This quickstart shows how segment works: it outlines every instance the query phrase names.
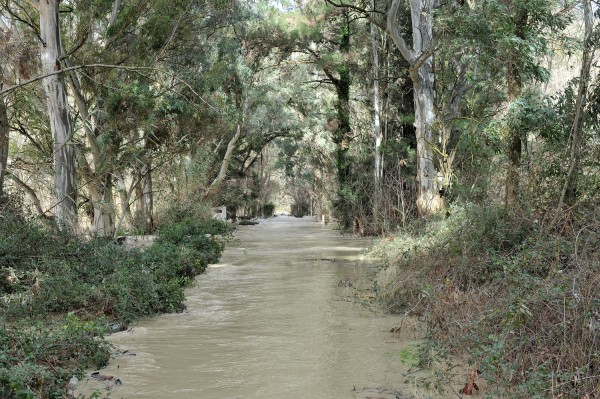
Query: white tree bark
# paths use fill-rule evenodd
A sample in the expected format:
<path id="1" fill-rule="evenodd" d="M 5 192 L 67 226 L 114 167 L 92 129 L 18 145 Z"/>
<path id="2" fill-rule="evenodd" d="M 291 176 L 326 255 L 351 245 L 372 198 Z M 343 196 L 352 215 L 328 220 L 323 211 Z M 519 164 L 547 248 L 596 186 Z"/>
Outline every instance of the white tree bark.
<path id="1" fill-rule="evenodd" d="M 437 119 L 435 97 L 435 82 L 432 57 L 433 49 L 433 18 L 434 0 L 410 0 L 413 40 L 412 50 L 398 32 L 396 19 L 401 0 L 393 0 L 387 18 L 387 24 L 388 32 L 397 47 L 410 66 L 410 76 L 414 87 L 415 121 L 417 144 L 418 191 L 417 196 L 417 207 L 420 215 L 426 216 L 435 213 L 444 207 L 444 201 L 440 194 L 440 186 L 434 161 L 434 147 L 435 143 L 434 130 L 434 125 Z"/>
<path id="2" fill-rule="evenodd" d="M 374 24 L 371 24 L 370 35 L 373 57 L 373 66 L 374 80 L 373 87 L 374 121 L 375 145 L 375 179 L 378 186 L 382 175 L 381 148 L 382 138 L 380 120 L 380 105 L 379 82 L 379 61 L 378 44 L 376 38 L 376 28 Z M 371 0 L 371 9 L 372 7 L 371 17 L 375 18 L 375 1 Z"/>
<path id="3" fill-rule="evenodd" d="M 233 137 L 228 144 L 227 149 L 222 161 L 219 173 L 208 188 L 203 195 L 203 199 L 209 197 L 221 184 L 226 177 L 229 166 L 230 161 L 238 141 L 241 136 L 241 126 L 242 125 L 238 124 L 236 133 Z"/>
<path id="4" fill-rule="evenodd" d="M 47 106 L 54 143 L 54 161 L 55 177 L 54 188 L 56 200 L 55 214 L 56 220 L 60 228 L 71 233 L 77 233 L 78 223 L 76 197 L 76 178 L 74 148 L 71 142 L 72 134 L 72 129 L 68 113 L 69 106 L 67 100 L 66 89 L 62 78 L 58 74 L 43 78 L 43 84 L 47 98 Z M 40 17 L 40 36 L 43 42 L 40 52 L 41 56 L 42 72 L 48 74 L 60 69 L 61 46 L 59 28 L 59 0 L 44 0 L 36 2 Z"/>
<path id="5" fill-rule="evenodd" d="M 8 158 L 9 140 L 8 118 L 7 113 L 5 99 L 0 97 L 0 197 L 4 196 L 4 182 L 6 174 L 6 170 Z"/>

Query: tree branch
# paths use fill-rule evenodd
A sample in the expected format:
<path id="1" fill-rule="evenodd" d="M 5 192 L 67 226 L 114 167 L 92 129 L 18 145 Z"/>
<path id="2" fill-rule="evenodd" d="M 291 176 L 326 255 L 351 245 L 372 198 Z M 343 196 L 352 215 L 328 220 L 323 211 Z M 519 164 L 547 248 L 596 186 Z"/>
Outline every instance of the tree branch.
<path id="1" fill-rule="evenodd" d="M 326 0 L 326 2 L 335 7 L 340 8 L 347 8 L 364 14 L 363 18 L 367 19 L 371 23 L 376 26 L 380 28 L 381 30 L 386 31 L 387 29 L 385 25 L 377 21 L 372 17 L 368 16 L 374 13 L 378 13 L 382 15 L 386 15 L 383 12 L 375 10 L 376 9 L 370 10 L 365 9 L 359 7 L 352 4 L 344 4 L 336 3 L 331 0 Z"/>
<path id="2" fill-rule="evenodd" d="M 39 6 L 37 1 L 33 0 L 26 0 L 28 4 L 29 4 L 34 8 L 37 10 L 39 9 Z"/>
<path id="3" fill-rule="evenodd" d="M 48 219 L 48 216 L 41 206 L 41 202 L 36 194 L 35 190 L 23 181 L 13 173 L 9 170 L 7 170 L 7 177 L 11 179 L 21 187 L 28 193 L 32 200 L 38 214 L 43 218 Z"/>
<path id="4" fill-rule="evenodd" d="M 108 28 L 111 28 L 115 23 L 117 19 L 119 12 L 121 4 L 121 0 L 115 0 L 113 4 L 112 10 L 108 25 Z"/>
<path id="5" fill-rule="evenodd" d="M 225 178 L 226 177 L 230 161 L 237 142 L 241 135 L 241 126 L 242 125 L 238 124 L 236 133 L 233 137 L 228 144 L 226 152 L 223 158 L 219 173 L 208 188 L 204 193 L 202 197 L 203 199 L 209 196 L 213 191 L 217 189 Z"/>
<path id="6" fill-rule="evenodd" d="M 217 111 L 217 109 L 196 92 L 191 86 L 191 85 L 184 80 L 176 76 L 175 74 L 165 70 L 153 67 L 145 67 L 129 66 L 109 64 L 84 64 L 65 68 L 53 72 L 30 79 L 21 83 L 0 91 L 0 96 L 2 96 L 18 89 L 43 79 L 47 77 L 61 74 L 81 69 L 90 68 L 97 68 L 116 69 L 132 71 L 151 71 L 165 73 L 171 75 L 174 79 L 183 84 L 207 106 L 214 111 Z"/>
<path id="7" fill-rule="evenodd" d="M 409 48 L 404 39 L 399 33 L 396 26 L 397 14 L 400 4 L 400 0 L 393 0 L 392 4 L 390 7 L 387 17 L 387 31 L 390 35 L 396 46 L 400 51 L 402 55 L 410 65 L 412 69 L 417 62 L 417 59 L 414 54 L 412 50 Z"/>

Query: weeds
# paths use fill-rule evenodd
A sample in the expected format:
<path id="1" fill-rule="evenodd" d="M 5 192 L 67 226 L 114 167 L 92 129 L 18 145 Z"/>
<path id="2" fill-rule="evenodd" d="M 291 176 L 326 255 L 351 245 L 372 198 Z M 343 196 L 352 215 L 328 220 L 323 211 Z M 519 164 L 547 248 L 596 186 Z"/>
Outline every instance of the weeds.
<path id="1" fill-rule="evenodd" d="M 600 257 L 597 248 L 600 229 L 590 222 L 575 235 L 567 237 L 542 231 L 530 217 L 513 215 L 504 210 L 468 205 L 451 209 L 449 217 L 437 220 L 419 228 L 420 234 L 409 230 L 394 239 L 382 241 L 376 250 L 394 276 L 379 292 L 379 299 L 392 311 L 419 315 L 426 321 L 430 342 L 435 342 L 436 352 L 445 351 L 466 358 L 467 362 L 483 372 L 481 377 L 488 381 L 486 394 L 494 393 L 509 398 L 579 398 L 600 393 L 600 274 Z"/>

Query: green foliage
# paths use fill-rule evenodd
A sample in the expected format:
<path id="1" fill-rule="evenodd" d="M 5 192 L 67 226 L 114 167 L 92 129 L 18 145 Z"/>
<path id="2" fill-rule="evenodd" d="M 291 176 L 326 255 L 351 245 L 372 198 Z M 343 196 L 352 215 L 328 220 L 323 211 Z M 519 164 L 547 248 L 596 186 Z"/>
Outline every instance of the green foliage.
<path id="1" fill-rule="evenodd" d="M 396 275 L 377 294 L 379 299 L 393 311 L 409 311 L 425 316 L 429 335 L 425 345 L 436 348 L 434 352 L 468 354 L 468 362 L 483 372 L 483 377 L 490 382 L 487 393 L 510 398 L 544 398 L 551 389 L 567 397 L 581 397 L 595 390 L 596 384 L 590 380 L 599 366 L 596 319 L 600 301 L 597 291 L 599 280 L 597 269 L 600 262 L 597 253 L 590 253 L 596 233 L 580 231 L 581 236 L 570 239 L 542 231 L 536 221 L 529 216 L 499 208 L 470 205 L 452 207 L 447 217 L 414 226 L 391 241 L 382 241 L 375 250 Z"/>
<path id="2" fill-rule="evenodd" d="M 62 323 L 51 325 L 40 323 L 20 323 L 10 326 L 0 327 L 0 397 L 8 399 L 17 398 L 63 398 L 67 393 L 68 387 L 66 383 L 72 376 L 82 376 L 87 368 L 104 366 L 108 361 L 111 348 L 107 342 L 98 338 L 106 332 L 101 322 L 82 321 L 70 312 Z"/>
<path id="3" fill-rule="evenodd" d="M 262 213 L 263 217 L 268 218 L 272 217 L 274 213 L 275 209 L 275 204 L 271 202 L 267 203 L 268 204 L 263 205 Z"/>
<path id="4" fill-rule="evenodd" d="M 134 249 L 126 250 L 112 241 L 95 239 L 89 241 L 65 236 L 38 222 L 28 220 L 14 211 L 2 211 L 3 228 L 0 232 L 0 304 L 2 328 L 0 334 L 0 397 L 5 398 L 57 398 L 66 396 L 67 386 L 66 381 L 73 375 L 81 376 L 86 368 L 94 366 L 99 367 L 108 362 L 109 346 L 102 338 L 109 323 L 125 325 L 140 317 L 165 312 L 179 311 L 183 309 L 184 287 L 211 262 L 217 262 L 224 248 L 224 241 L 230 234 L 230 227 L 221 221 L 195 217 L 206 212 L 190 209 L 169 210 L 170 219 L 164 223 L 155 244 L 145 250 Z"/>
<path id="5" fill-rule="evenodd" d="M 193 260 L 193 266 L 198 272 L 202 272 L 209 263 L 215 263 L 219 258 L 224 248 L 224 244 L 222 238 L 230 234 L 231 228 L 227 223 L 217 219 L 197 220 L 189 218 L 185 218 L 177 223 L 169 226 L 164 226 L 160 231 L 155 245 L 174 245 L 185 251 L 188 251 L 186 256 Z"/>

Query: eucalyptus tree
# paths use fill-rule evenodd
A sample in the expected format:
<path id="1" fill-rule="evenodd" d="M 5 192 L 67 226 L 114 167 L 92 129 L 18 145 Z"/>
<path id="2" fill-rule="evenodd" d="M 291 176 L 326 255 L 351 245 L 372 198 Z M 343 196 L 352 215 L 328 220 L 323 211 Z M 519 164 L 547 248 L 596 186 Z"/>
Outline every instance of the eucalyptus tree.
<path id="1" fill-rule="evenodd" d="M 434 29 L 434 15 L 441 15 L 462 6 L 458 3 L 447 5 L 441 5 L 432 0 L 412 0 L 409 6 L 410 22 L 404 20 L 404 11 L 399 0 L 393 0 L 388 8 L 386 23 L 381 23 L 375 15 L 384 12 L 376 9 L 377 4 L 373 2 L 366 6 L 363 2 L 338 2 L 327 0 L 338 8 L 350 9 L 361 14 L 387 33 L 408 65 L 408 75 L 412 84 L 414 107 L 414 123 L 416 135 L 417 179 L 417 208 L 420 215 L 425 216 L 435 213 L 444 207 L 444 193 L 449 186 L 453 157 L 448 147 L 451 140 L 452 127 L 450 121 L 459 116 L 458 108 L 464 96 L 473 86 L 467 77 L 476 69 L 476 62 L 464 52 L 448 59 L 446 64 L 442 63 L 442 69 L 454 69 L 453 84 L 439 85 L 436 75 L 440 73 L 440 65 L 433 62 L 435 57 L 446 43 L 442 43 L 440 33 Z M 412 46 L 407 45 L 405 36 L 412 38 Z M 448 95 L 442 96 L 440 91 L 447 91 Z M 406 29 L 405 24 L 409 24 L 411 29 Z"/>
<path id="2" fill-rule="evenodd" d="M 184 149 L 183 142 L 191 141 L 196 134 L 197 126 L 186 126 L 192 130 L 183 134 L 179 126 L 195 119 L 192 115 L 208 104 L 201 101 L 198 92 L 202 90 L 203 54 L 212 50 L 198 37 L 215 34 L 220 23 L 226 23 L 224 3 L 213 5 L 208 1 L 159 1 L 151 3 L 143 1 L 123 2 L 117 1 L 90 3 L 86 1 L 79 1 L 71 37 L 72 46 L 76 49 L 66 60 L 70 63 L 87 63 L 90 59 L 119 66 L 115 68 L 94 68 L 80 75 L 75 72 L 71 73 L 71 86 L 86 141 L 86 149 L 79 158 L 81 173 L 86 176 L 87 186 L 94 209 L 94 230 L 101 235 L 112 235 L 114 231 L 114 214 L 113 187 L 116 179 L 126 215 L 130 213 L 129 205 L 133 197 L 136 207 L 137 217 L 132 219 L 142 231 L 153 229 L 154 193 L 153 175 L 156 169 L 154 158 L 160 158 L 159 152 L 176 153 Z M 130 190 L 124 187 L 125 180 L 131 180 Z M 192 107 L 181 106 L 181 102 L 192 103 Z"/>
<path id="3" fill-rule="evenodd" d="M 7 167 L 9 144 L 9 125 L 6 101 L 3 95 L 0 99 L 0 198 L 2 198 L 4 194 L 4 181 Z M 0 48 L 6 55 L 9 46 L 6 44 L 10 42 L 10 30 L 8 26 L 2 18 L 2 14 L 0 12 L 0 40 L 3 44 Z M 6 60 L 0 62 L 0 89 L 3 87 L 6 81 L 4 77 L 4 70 L 8 68 Z"/>
<path id="4" fill-rule="evenodd" d="M 4 181 L 6 173 L 9 145 L 9 124 L 6 103 L 4 98 L 0 96 L 0 199 L 4 194 Z M 3 66 L 0 64 L 0 87 L 2 87 L 3 77 Z"/>
<path id="5" fill-rule="evenodd" d="M 73 130 L 69 114 L 69 104 L 67 98 L 67 90 L 64 82 L 56 72 L 62 68 L 61 59 L 63 52 L 61 41 L 61 23 L 59 17 L 59 0 L 36 1 L 32 0 L 28 4 L 35 9 L 39 15 L 39 30 L 41 71 L 44 76 L 43 84 L 46 95 L 47 109 L 54 143 L 53 156 L 54 170 L 55 218 L 59 227 L 68 233 L 77 233 L 78 227 L 77 194 L 75 158 L 75 151 L 73 139 Z"/>
<path id="6" fill-rule="evenodd" d="M 298 57 L 302 54 L 307 61 L 313 64 L 319 74 L 306 77 L 306 82 L 314 86 L 313 90 L 317 91 L 321 87 L 328 87 L 335 96 L 327 127 L 331 132 L 331 137 L 335 147 L 334 153 L 337 182 L 336 197 L 334 201 L 334 211 L 342 228 L 348 228 L 354 223 L 355 217 L 353 211 L 356 200 L 352 182 L 354 177 L 352 153 L 353 141 L 356 134 L 353 130 L 351 95 L 353 76 L 356 66 L 354 38 L 357 32 L 356 17 L 352 11 L 346 8 L 335 7 L 322 2 L 314 1 L 305 3 L 300 7 L 286 13 L 282 17 L 285 23 L 275 23 L 272 28 L 277 32 L 276 41 L 272 41 L 273 46 L 278 48 L 289 57 Z"/>
<path id="7" fill-rule="evenodd" d="M 520 205 L 520 174 L 523 142 L 527 140 L 527 124 L 522 123 L 518 115 L 528 100 L 524 93 L 524 89 L 536 82 L 546 81 L 550 75 L 550 71 L 543 67 L 544 57 L 551 54 L 550 42 L 552 38 L 559 38 L 571 19 L 571 10 L 574 3 L 563 3 L 552 0 L 507 0 L 501 1 L 489 0 L 477 6 L 486 17 L 488 35 L 480 35 L 481 51 L 486 53 L 486 57 L 489 62 L 485 66 L 491 79 L 503 80 L 508 108 L 505 138 L 507 143 L 506 149 L 507 161 L 505 187 L 505 203 L 512 209 L 518 209 Z"/>
<path id="8" fill-rule="evenodd" d="M 599 123 L 598 116 L 589 115 L 590 110 L 587 110 L 590 95 L 589 90 L 592 78 L 591 71 L 598 40 L 600 39 L 600 26 L 595 24 L 595 20 L 600 13 L 597 9 L 594 13 L 591 0 L 581 0 L 583 15 L 584 34 L 582 44 L 582 63 L 580 73 L 577 84 L 578 84 L 573 113 L 573 119 L 570 131 L 570 141 L 568 167 L 565 176 L 563 185 L 560 194 L 556 211 L 551 223 L 551 228 L 557 223 L 561 215 L 565 200 L 575 199 L 576 174 L 580 168 L 581 156 L 581 148 L 584 142 L 585 133 L 584 126 L 590 127 L 586 119 L 596 120 L 596 128 Z M 597 112 L 597 108 L 591 111 L 592 115 Z M 598 103 L 598 97 L 594 98 Z M 591 108 L 595 108 L 593 103 Z M 591 125 L 595 125 L 592 121 Z"/>

